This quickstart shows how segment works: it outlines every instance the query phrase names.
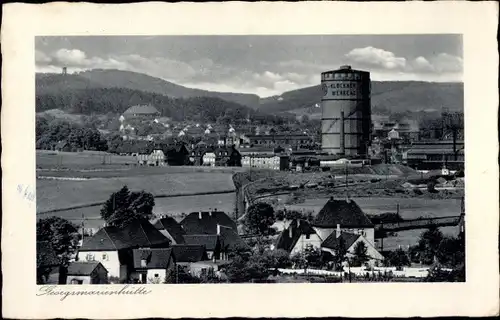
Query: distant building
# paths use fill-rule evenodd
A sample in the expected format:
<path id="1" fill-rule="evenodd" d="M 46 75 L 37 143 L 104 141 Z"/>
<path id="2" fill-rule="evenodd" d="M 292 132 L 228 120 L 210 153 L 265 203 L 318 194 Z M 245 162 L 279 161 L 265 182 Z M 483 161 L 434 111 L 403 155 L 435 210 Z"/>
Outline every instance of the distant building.
<path id="1" fill-rule="evenodd" d="M 271 134 L 267 135 L 247 135 L 246 137 L 248 140 L 250 145 L 259 146 L 267 145 L 268 146 L 274 146 L 285 145 L 298 146 L 312 144 L 314 143 L 314 139 L 310 136 L 305 134 Z"/>
<path id="2" fill-rule="evenodd" d="M 278 155 L 256 154 L 247 155 L 242 156 L 242 167 L 251 168 L 265 169 L 278 170 L 284 171 L 289 169 L 289 155 Z"/>
<path id="3" fill-rule="evenodd" d="M 138 154 L 137 157 L 138 164 L 142 165 L 157 166 L 164 166 L 165 164 L 165 155 L 162 150 L 155 149 L 157 150 L 153 150 L 150 154 Z"/>
<path id="4" fill-rule="evenodd" d="M 124 118 L 127 119 L 138 118 L 153 119 L 160 116 L 161 114 L 154 106 L 150 105 L 135 105 L 126 110 L 123 114 Z"/>
<path id="5" fill-rule="evenodd" d="M 215 156 L 215 166 L 240 167 L 241 167 L 241 155 L 239 151 L 233 146 L 231 147 L 219 147 L 214 150 Z"/>
<path id="6" fill-rule="evenodd" d="M 464 169 L 465 164 L 464 151 L 464 141 L 458 141 L 454 142 L 451 140 L 436 140 L 432 141 L 422 141 L 414 143 L 405 151 L 403 151 L 402 160 L 404 164 L 418 170 L 430 170 L 439 169 L 446 167 L 447 169 L 456 170 Z"/>

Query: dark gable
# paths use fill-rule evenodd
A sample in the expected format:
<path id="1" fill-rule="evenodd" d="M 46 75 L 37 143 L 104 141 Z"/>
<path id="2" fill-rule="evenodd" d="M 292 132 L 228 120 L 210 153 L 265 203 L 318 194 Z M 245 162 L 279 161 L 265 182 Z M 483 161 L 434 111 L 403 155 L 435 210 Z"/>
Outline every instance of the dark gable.
<path id="1" fill-rule="evenodd" d="M 315 227 L 334 228 L 339 224 L 343 228 L 370 228 L 375 226 L 373 224 L 370 220 L 357 204 L 351 200 L 338 200 L 330 199 L 320 211 L 314 220 L 313 224 Z"/>
<path id="2" fill-rule="evenodd" d="M 199 212 L 192 212 L 181 221 L 182 228 L 188 235 L 201 234 L 217 234 L 217 224 L 228 227 L 237 232 L 237 227 L 235 222 L 226 214 L 220 211 L 214 211 L 212 212 L 201 212 L 201 220 Z"/>

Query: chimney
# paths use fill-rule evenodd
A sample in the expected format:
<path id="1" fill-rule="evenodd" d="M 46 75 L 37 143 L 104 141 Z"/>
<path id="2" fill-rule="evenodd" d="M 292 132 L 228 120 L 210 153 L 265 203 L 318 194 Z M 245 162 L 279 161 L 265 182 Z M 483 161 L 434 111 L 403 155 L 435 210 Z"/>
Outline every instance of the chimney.
<path id="1" fill-rule="evenodd" d="M 297 219 L 297 227 L 300 227 L 300 219 Z"/>
<path id="2" fill-rule="evenodd" d="M 330 198 L 330 201 L 333 201 L 334 199 L 332 195 Z"/>
<path id="3" fill-rule="evenodd" d="M 201 221 L 202 217 L 202 213 L 203 212 L 199 211 L 199 218 Z"/>
<path id="4" fill-rule="evenodd" d="M 220 226 L 221 225 L 217 224 L 217 235 L 220 235 Z"/>
<path id="5" fill-rule="evenodd" d="M 145 267 L 143 268 L 147 267 L 147 260 L 145 259 L 141 259 L 141 267 Z"/>
<path id="6" fill-rule="evenodd" d="M 289 229 L 289 238 L 292 238 L 293 237 L 292 230 L 292 225 L 290 224 L 288 231 Z"/>
<path id="7" fill-rule="evenodd" d="M 212 217 L 212 211 L 209 211 L 209 216 Z"/>
<path id="8" fill-rule="evenodd" d="M 341 234 L 341 231 L 340 224 L 337 224 L 336 234 L 336 238 L 339 238 Z"/>

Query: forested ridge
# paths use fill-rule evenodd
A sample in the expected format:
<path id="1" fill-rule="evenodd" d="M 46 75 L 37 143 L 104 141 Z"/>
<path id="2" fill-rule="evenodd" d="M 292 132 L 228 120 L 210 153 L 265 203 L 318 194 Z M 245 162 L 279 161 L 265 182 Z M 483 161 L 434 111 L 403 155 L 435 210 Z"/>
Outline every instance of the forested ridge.
<path id="1" fill-rule="evenodd" d="M 162 116 L 171 118 L 176 121 L 191 120 L 201 120 L 215 122 L 220 116 L 227 116 L 235 119 L 244 120 L 248 118 L 255 120 L 264 117 L 273 117 L 264 113 L 236 103 L 212 97 L 173 98 L 159 94 L 123 88 L 86 88 L 82 89 L 72 89 L 55 92 L 36 93 L 36 111 L 41 112 L 53 109 L 60 109 L 69 113 L 90 115 L 91 114 L 105 114 L 110 113 L 121 114 L 131 106 L 141 104 L 151 104 L 159 110 Z"/>

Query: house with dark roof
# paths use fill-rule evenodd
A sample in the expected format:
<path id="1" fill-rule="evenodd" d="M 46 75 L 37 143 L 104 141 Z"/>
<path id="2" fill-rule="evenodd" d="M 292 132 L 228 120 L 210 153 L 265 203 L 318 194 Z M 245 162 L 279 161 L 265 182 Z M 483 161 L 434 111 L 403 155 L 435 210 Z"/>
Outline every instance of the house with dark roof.
<path id="1" fill-rule="evenodd" d="M 83 261 L 92 262 L 96 261 L 101 262 L 108 271 L 108 276 L 122 280 L 127 280 L 132 266 L 132 250 L 139 248 L 165 248 L 169 247 L 170 241 L 147 220 L 142 220 L 133 223 L 122 229 L 112 226 L 108 226 L 101 229 L 93 236 L 84 240 L 77 257 L 78 261 Z"/>
<path id="2" fill-rule="evenodd" d="M 130 274 L 130 279 L 135 283 L 159 284 L 168 283 L 175 283 L 176 261 L 172 248 L 153 248 L 143 249 L 132 249 L 132 257 L 133 263 L 132 270 Z"/>
<path id="3" fill-rule="evenodd" d="M 241 167 L 242 163 L 241 164 L 242 157 L 239 151 L 233 146 L 227 147 L 228 146 L 223 146 L 215 149 L 214 154 L 215 152 L 215 166 Z"/>
<path id="4" fill-rule="evenodd" d="M 64 273 L 62 268 L 60 259 L 57 255 L 50 242 L 46 241 L 37 241 L 36 250 L 36 260 L 37 284 L 57 284 L 64 283 L 63 281 Z"/>
<path id="5" fill-rule="evenodd" d="M 176 244 L 171 247 L 176 258 L 176 262 L 178 265 L 185 266 L 189 265 L 191 263 L 207 260 L 209 260 L 206 249 L 205 245 L 191 244 Z"/>
<path id="6" fill-rule="evenodd" d="M 186 234 L 182 227 L 180 223 L 177 222 L 173 217 L 164 216 L 153 224 L 157 230 L 158 230 L 166 237 L 171 241 L 171 244 L 184 244 L 184 235 Z"/>
<path id="7" fill-rule="evenodd" d="M 96 261 L 92 262 L 82 262 L 76 261 L 70 263 L 67 268 L 66 275 L 66 284 L 108 284 L 108 272 L 104 266 L 99 262 Z"/>
<path id="8" fill-rule="evenodd" d="M 312 224 L 312 226 L 321 239 L 326 240 L 339 226 L 342 232 L 344 232 L 363 235 L 374 247 L 375 243 L 375 236 L 374 225 L 368 217 L 357 204 L 355 201 L 348 199 L 337 200 L 332 197 L 317 214 Z"/>
<path id="9" fill-rule="evenodd" d="M 163 151 L 166 163 L 171 166 L 176 166 L 189 165 L 190 163 L 189 155 L 190 155 L 189 151 L 184 144 L 178 144 L 176 145 L 164 145 L 161 147 Z"/>
<path id="10" fill-rule="evenodd" d="M 216 234 L 198 234 L 196 235 L 185 235 L 184 238 L 186 244 L 191 245 L 203 246 L 206 250 L 207 256 L 208 259 L 217 260 L 221 258 L 221 250 L 222 248 L 220 236 Z"/>
<path id="11" fill-rule="evenodd" d="M 187 215 L 180 223 L 183 229 L 187 235 L 208 234 L 217 234 L 217 225 L 225 226 L 230 228 L 237 232 L 237 228 L 236 224 L 225 212 L 219 211 L 215 210 L 206 212 L 208 211 L 193 212 Z"/>
<path id="12" fill-rule="evenodd" d="M 372 266 L 374 266 L 379 262 L 383 261 L 384 257 L 374 246 L 371 242 L 366 239 L 363 235 L 345 232 L 344 232 L 339 228 L 334 232 L 326 239 L 322 242 L 321 247 L 322 252 L 328 252 L 334 256 L 335 256 L 340 245 L 343 245 L 347 253 L 346 254 L 347 257 L 351 258 L 355 256 L 354 252 L 356 247 L 359 243 L 364 243 L 367 250 L 366 253 L 368 257 L 367 263 Z"/>
<path id="13" fill-rule="evenodd" d="M 138 118 L 151 118 L 158 117 L 162 114 L 153 106 L 151 105 L 134 105 L 127 109 L 123 114 L 123 115 L 125 119 Z"/>
<path id="14" fill-rule="evenodd" d="M 286 251 L 293 255 L 293 254 L 301 252 L 309 245 L 313 246 L 315 248 L 320 248 L 323 241 L 317 233 L 315 229 L 305 220 L 300 219 L 295 219 L 290 222 L 288 226 L 279 236 L 276 243 L 275 247 Z"/>

